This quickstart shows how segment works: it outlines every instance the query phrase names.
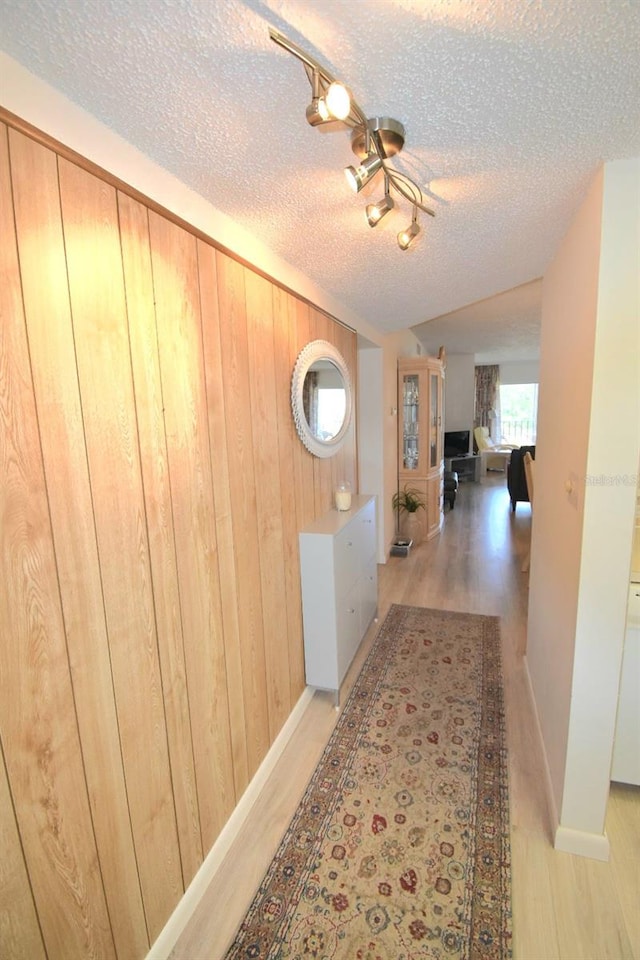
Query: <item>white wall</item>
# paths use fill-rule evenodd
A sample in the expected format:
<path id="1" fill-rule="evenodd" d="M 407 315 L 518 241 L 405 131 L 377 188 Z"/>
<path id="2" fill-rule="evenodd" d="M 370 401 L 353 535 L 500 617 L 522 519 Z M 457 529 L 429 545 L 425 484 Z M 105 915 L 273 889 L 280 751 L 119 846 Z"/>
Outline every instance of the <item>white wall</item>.
<path id="1" fill-rule="evenodd" d="M 444 400 L 445 430 L 473 430 L 475 399 L 475 362 L 473 353 L 466 355 L 447 355 L 444 388 Z"/>
<path id="2" fill-rule="evenodd" d="M 560 818 L 562 827 L 587 832 L 604 831 L 626 614 L 640 431 L 640 159 L 609 163 L 605 168 L 592 405 L 589 438 L 574 671 L 564 794 Z"/>
<path id="3" fill-rule="evenodd" d="M 505 385 L 539 383 L 540 367 L 540 363 L 537 359 L 532 361 L 516 361 L 502 362 L 499 364 L 500 372 L 500 383 Z"/>
<path id="4" fill-rule="evenodd" d="M 623 640 L 640 431 L 640 408 L 638 380 L 638 280 L 640 209 L 640 160 L 611 162 L 595 179 L 544 278 L 540 373 L 540 395 L 530 582 L 527 660 L 546 753 L 557 826 L 556 847 L 603 858 L 609 854 L 604 827 Z M 564 490 L 567 480 L 574 486 L 571 492 Z"/>
<path id="5" fill-rule="evenodd" d="M 358 449 L 359 487 L 360 492 L 377 495 L 377 511 L 378 533 L 377 558 L 379 563 L 386 563 L 387 551 L 387 541 L 385 529 L 385 501 L 390 498 L 386 497 L 384 467 L 384 422 L 385 418 L 384 401 L 384 359 L 383 350 L 359 338 L 358 349 L 358 401 L 356 405 L 358 411 L 357 438 Z"/>

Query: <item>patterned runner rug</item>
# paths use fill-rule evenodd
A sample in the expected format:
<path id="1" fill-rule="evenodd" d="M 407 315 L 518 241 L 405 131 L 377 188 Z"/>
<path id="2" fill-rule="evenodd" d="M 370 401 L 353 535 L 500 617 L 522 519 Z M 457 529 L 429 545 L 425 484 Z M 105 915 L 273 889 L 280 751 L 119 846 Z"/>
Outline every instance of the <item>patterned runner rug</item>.
<path id="1" fill-rule="evenodd" d="M 227 955 L 227 960 L 334 958 L 342 960 L 415 960 L 426 957 L 503 960 L 511 956 L 510 844 L 499 627 L 498 618 L 395 605 L 390 609 L 286 834 Z"/>

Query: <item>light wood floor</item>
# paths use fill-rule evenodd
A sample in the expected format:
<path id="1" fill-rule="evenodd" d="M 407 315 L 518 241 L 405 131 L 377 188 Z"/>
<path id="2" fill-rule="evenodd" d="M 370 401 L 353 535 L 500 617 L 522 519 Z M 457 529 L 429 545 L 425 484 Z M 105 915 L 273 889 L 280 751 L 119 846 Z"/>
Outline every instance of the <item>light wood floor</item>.
<path id="1" fill-rule="evenodd" d="M 445 527 L 440 537 L 415 549 L 408 558 L 393 558 L 379 569 L 379 615 L 382 620 L 392 602 L 501 616 L 510 778 L 514 935 L 514 957 L 524 960 L 640 960 L 640 788 L 613 786 L 606 825 L 613 853 L 608 864 L 553 851 L 551 827 L 545 799 L 543 765 L 526 684 L 522 655 L 526 647 L 528 576 L 520 570 L 528 548 L 531 518 L 528 504 L 519 504 L 515 516 L 511 513 L 504 476 L 491 475 L 480 484 L 462 483 L 453 512 L 445 511 Z M 220 960 L 246 910 L 338 718 L 331 697 L 317 692 L 235 843 L 171 956 L 177 960 Z M 367 634 L 342 690 L 342 703 L 378 629 L 375 623 Z"/>

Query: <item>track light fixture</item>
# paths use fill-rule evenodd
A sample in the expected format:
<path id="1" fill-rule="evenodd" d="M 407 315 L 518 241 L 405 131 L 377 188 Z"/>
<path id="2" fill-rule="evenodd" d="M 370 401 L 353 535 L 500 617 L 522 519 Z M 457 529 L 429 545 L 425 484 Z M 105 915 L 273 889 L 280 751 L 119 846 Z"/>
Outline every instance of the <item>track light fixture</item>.
<path id="1" fill-rule="evenodd" d="M 366 205 L 366 214 L 369 225 L 374 226 L 395 206 L 392 191 L 412 205 L 413 213 L 411 225 L 397 235 L 400 249 L 407 250 L 420 232 L 417 216 L 419 210 L 432 217 L 436 213 L 425 204 L 422 191 L 418 184 L 390 165 L 389 159 L 401 151 L 405 141 L 405 129 L 399 121 L 388 117 L 367 118 L 348 90 L 311 56 L 277 31 L 270 28 L 270 36 L 272 40 L 303 63 L 312 89 L 312 99 L 306 110 L 307 121 L 313 126 L 337 122 L 351 129 L 351 147 L 360 161 L 357 166 L 348 166 L 345 170 L 347 181 L 357 193 L 382 170 L 385 178 L 385 196 L 378 203 Z"/>
<path id="2" fill-rule="evenodd" d="M 356 167 L 350 166 L 345 169 L 346 180 L 355 192 L 359 192 L 372 178 L 382 167 L 382 159 L 373 151 Z"/>
<path id="3" fill-rule="evenodd" d="M 412 221 L 409 227 L 397 234 L 397 239 L 400 249 L 405 250 L 411 246 L 420 232 L 420 226 L 417 221 L 417 209 L 414 205 L 414 209 Z"/>
<path id="4" fill-rule="evenodd" d="M 372 227 L 376 226 L 388 212 L 394 208 L 394 201 L 389 192 L 389 181 L 388 176 L 385 172 L 385 193 L 383 199 L 374 204 L 368 204 L 365 211 L 368 224 Z"/>
<path id="5" fill-rule="evenodd" d="M 318 98 L 314 97 L 306 110 L 306 119 L 311 126 L 315 126 L 330 120 L 330 115 L 324 98 Z"/>
<path id="6" fill-rule="evenodd" d="M 334 120 L 342 121 L 349 115 L 351 107 L 351 100 L 349 92 L 344 85 L 338 82 L 334 82 L 324 89 L 321 80 L 319 71 L 314 68 L 309 79 L 312 87 L 312 100 L 306 111 L 306 118 L 310 125 L 314 126 Z"/>

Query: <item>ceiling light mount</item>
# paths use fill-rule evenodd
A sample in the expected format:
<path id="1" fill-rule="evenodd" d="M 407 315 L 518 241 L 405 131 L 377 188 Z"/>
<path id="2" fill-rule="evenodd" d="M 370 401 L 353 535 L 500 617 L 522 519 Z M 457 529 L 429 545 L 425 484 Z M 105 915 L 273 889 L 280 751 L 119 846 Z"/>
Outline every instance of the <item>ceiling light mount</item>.
<path id="1" fill-rule="evenodd" d="M 364 158 L 369 154 L 368 145 L 374 134 L 382 150 L 385 159 L 397 155 L 402 149 L 405 142 L 405 128 L 400 122 L 392 118 L 384 117 L 375 117 L 367 120 L 366 125 L 360 125 L 354 128 L 351 135 L 351 146 L 354 153 L 359 157 Z"/>
<path id="2" fill-rule="evenodd" d="M 417 216 L 419 210 L 434 218 L 435 211 L 427 206 L 420 186 L 408 176 L 390 165 L 389 160 L 402 151 L 405 141 L 405 128 L 400 121 L 384 116 L 368 118 L 345 86 L 337 80 L 317 61 L 296 44 L 270 27 L 270 36 L 272 40 L 303 63 L 312 91 L 312 99 L 306 111 L 307 120 L 313 127 L 328 124 L 351 128 L 351 148 L 361 162 L 356 166 L 350 166 L 345 169 L 347 180 L 357 193 L 382 170 L 385 178 L 385 195 L 383 200 L 367 206 L 366 212 L 368 224 L 373 227 L 395 206 L 391 191 L 412 205 L 413 215 L 410 227 L 398 234 L 398 243 L 401 249 L 407 249 L 414 241 L 420 231 Z"/>

